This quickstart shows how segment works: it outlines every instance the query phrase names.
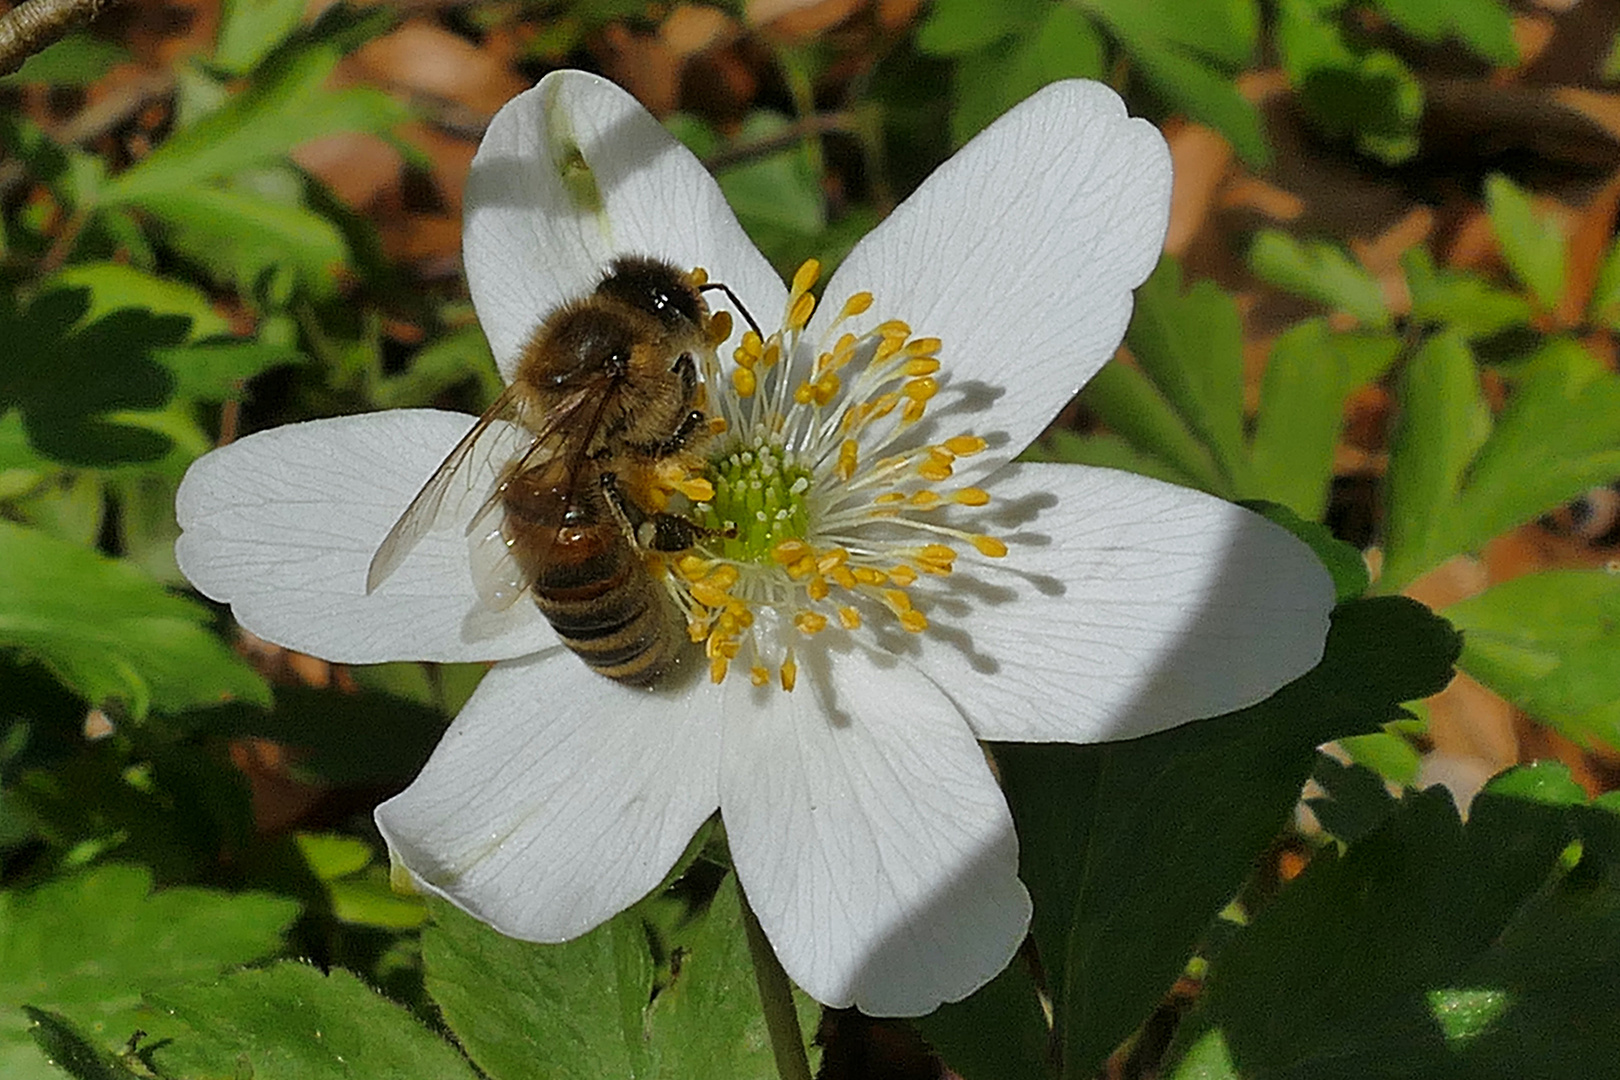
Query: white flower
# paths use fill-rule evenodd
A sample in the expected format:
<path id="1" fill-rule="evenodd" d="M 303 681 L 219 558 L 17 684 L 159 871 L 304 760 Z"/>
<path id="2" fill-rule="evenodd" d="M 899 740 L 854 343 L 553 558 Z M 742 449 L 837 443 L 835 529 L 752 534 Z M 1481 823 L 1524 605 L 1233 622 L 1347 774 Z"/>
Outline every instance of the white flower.
<path id="1" fill-rule="evenodd" d="M 1165 232 L 1171 167 L 1162 138 L 1100 84 L 1059 82 L 1017 107 L 947 163 L 846 258 L 813 318 L 752 246 L 703 167 L 622 90 L 594 76 L 565 71 L 509 103 L 492 122 L 468 180 L 465 258 L 474 302 L 505 376 L 543 314 L 591 291 L 615 254 L 650 254 L 727 284 L 793 359 L 773 367 L 745 351 L 751 374 L 709 357 L 710 408 L 730 422 L 715 451 L 762 434 L 793 473 L 777 492 L 798 516 L 802 547 L 772 548 L 757 562 L 691 558 L 673 572 L 723 680 L 693 670 L 651 690 L 620 685 L 587 671 L 527 601 L 496 613 L 479 606 L 460 529 L 431 533 L 376 593 L 366 595 L 367 563 L 390 526 L 471 419 L 422 409 L 316 421 L 256 434 L 198 460 L 180 489 L 178 558 L 188 577 L 260 637 L 339 662 L 497 660 L 414 784 L 376 811 L 379 828 L 416 881 L 513 937 L 554 942 L 584 933 L 653 889 L 706 817 L 720 810 L 739 878 L 786 971 L 817 1000 L 878 1014 L 915 1015 L 969 994 L 1008 963 L 1030 920 L 1010 815 L 977 740 L 1084 742 L 1128 738 L 1252 704 L 1316 664 L 1334 591 L 1312 553 L 1281 529 L 1225 501 L 1140 477 L 1096 468 L 1009 463 L 1115 350 Z M 839 363 L 811 367 L 818 346 L 843 360 L 839 387 L 818 379 Z M 900 361 L 870 360 L 909 341 L 899 382 L 877 385 Z M 746 615 L 716 632 L 727 605 Z"/>

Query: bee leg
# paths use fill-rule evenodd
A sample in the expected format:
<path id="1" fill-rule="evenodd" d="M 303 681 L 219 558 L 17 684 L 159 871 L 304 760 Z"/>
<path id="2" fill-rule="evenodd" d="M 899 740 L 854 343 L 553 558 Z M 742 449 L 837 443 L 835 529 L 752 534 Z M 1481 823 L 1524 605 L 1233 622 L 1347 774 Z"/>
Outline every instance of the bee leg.
<path id="1" fill-rule="evenodd" d="M 707 423 L 707 416 L 703 411 L 694 409 L 688 413 L 674 431 L 665 439 L 651 443 L 629 443 L 628 448 L 638 454 L 650 459 L 662 458 L 675 454 L 689 446 Z"/>
<path id="2" fill-rule="evenodd" d="M 698 378 L 695 364 L 692 354 L 688 352 L 682 354 L 677 358 L 672 366 L 672 371 L 680 378 L 682 389 L 682 402 L 691 402 L 696 395 L 698 388 Z"/>
<path id="3" fill-rule="evenodd" d="M 665 552 L 686 551 L 708 535 L 708 531 L 679 515 L 658 512 L 649 514 L 624 496 L 618 485 L 617 474 L 610 472 L 603 472 L 599 481 L 604 499 L 615 519 L 632 545 L 638 549 Z"/>

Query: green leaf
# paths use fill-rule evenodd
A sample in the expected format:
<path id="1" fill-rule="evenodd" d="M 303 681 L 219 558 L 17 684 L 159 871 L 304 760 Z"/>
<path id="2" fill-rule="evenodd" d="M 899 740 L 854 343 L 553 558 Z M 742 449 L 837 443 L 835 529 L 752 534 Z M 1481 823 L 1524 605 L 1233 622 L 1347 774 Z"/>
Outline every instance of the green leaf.
<path id="1" fill-rule="evenodd" d="M 1301 785 L 1315 767 L 1318 745 L 1339 736 L 1368 732 L 1401 715 L 1398 703 L 1437 692 L 1449 680 L 1458 638 L 1444 622 L 1405 598 L 1386 598 L 1343 605 L 1336 611 L 1323 663 L 1258 706 L 1129 742 L 1100 745 L 997 745 L 994 750 L 1021 843 L 1020 873 L 1035 903 L 1032 931 L 1048 981 L 1064 1077 L 1091 1077 L 1104 1057 L 1143 1021 L 1185 966 L 1197 940 L 1250 872 L 1255 860 L 1292 814 Z"/>
<path id="2" fill-rule="evenodd" d="M 1500 584 L 1448 608 L 1444 613 L 1466 633 L 1461 666 L 1477 679 L 1534 716 L 1581 743 L 1620 744 L 1620 592 L 1620 576 L 1599 571 L 1561 570 L 1523 576 Z"/>
<path id="3" fill-rule="evenodd" d="M 183 981 L 210 977 L 232 966 L 257 960 L 277 951 L 299 908 L 293 901 L 254 893 L 230 894 L 199 888 L 170 888 L 153 893 L 150 874 L 140 867 L 107 865 L 24 892 L 0 892 L 0 1021 L 0 1072 L 10 1080 L 55 1077 L 36 1052 L 19 1009 L 24 1004 L 65 1013 L 92 1035 L 101 1051 L 117 1049 L 138 1027 L 153 1030 L 164 1018 L 140 1006 L 141 991 Z"/>
<path id="4" fill-rule="evenodd" d="M 210 341 L 197 344 L 155 350 L 153 356 L 174 378 L 176 396 L 189 401 L 222 401 L 240 399 L 245 381 L 275 367 L 306 362 L 308 357 L 295 348 L 248 341 Z"/>
<path id="5" fill-rule="evenodd" d="M 224 188 L 200 185 L 181 191 L 172 191 L 142 203 L 149 214 L 162 224 L 164 239 L 177 251 L 195 260 L 223 284 L 232 284 L 252 295 L 265 275 L 275 272 L 291 273 L 306 292 L 323 299 L 335 295 L 340 273 L 349 263 L 349 251 L 343 235 L 330 220 L 294 202 L 279 201 L 240 187 Z"/>
<path id="6" fill-rule="evenodd" d="M 1101 78 L 1106 72 L 1106 45 L 1090 20 L 1076 8 L 1065 5 L 1046 5 L 1044 14 L 1023 33 L 999 40 L 957 60 L 952 79 L 951 137 L 954 145 L 961 145 L 1003 113 L 1051 82 L 1066 78 Z"/>
<path id="7" fill-rule="evenodd" d="M 157 409 L 167 402 L 173 390 L 171 378 L 149 355 L 153 349 L 178 343 L 186 336 L 188 322 L 180 316 L 157 316 L 127 307 L 85 323 L 89 302 L 87 289 L 46 292 L 21 312 L 0 300 L 0 338 L 7 342 L 7 363 L 0 371 L 0 414 L 14 407 L 21 411 L 31 444 L 39 452 L 69 465 L 93 466 L 160 458 L 169 447 L 169 439 L 115 415 L 124 411 Z"/>
<path id="8" fill-rule="evenodd" d="M 1016 957 L 1010 966 L 962 1002 L 945 1004 L 913 1023 L 949 1067 L 961 1080 L 1048 1080 L 1050 1076 L 1050 1033 L 1039 992 L 1026 962 Z"/>
<path id="9" fill-rule="evenodd" d="M 356 838 L 340 834 L 322 834 L 299 832 L 294 837 L 298 850 L 308 864 L 311 871 L 320 881 L 328 882 L 359 872 L 373 860 L 370 845 Z"/>
<path id="10" fill-rule="evenodd" d="M 1274 341 L 1266 367 L 1251 449 L 1247 483 L 1240 489 L 1244 495 L 1280 502 L 1304 517 L 1317 520 L 1326 512 L 1333 474 L 1333 458 L 1338 441 L 1346 398 L 1357 388 L 1376 379 L 1395 361 L 1400 343 L 1388 334 L 1334 334 L 1323 319 L 1310 319 L 1293 326 Z"/>
<path id="11" fill-rule="evenodd" d="M 1401 257 L 1412 302 L 1411 319 L 1421 326 L 1454 327 L 1471 340 L 1487 338 L 1511 327 L 1528 325 L 1533 315 L 1532 304 L 1522 296 L 1496 289 L 1474 274 L 1436 268 L 1426 249 L 1415 247 Z M 1616 263 L 1617 287 L 1620 287 L 1620 263 Z"/>
<path id="12" fill-rule="evenodd" d="M 171 594 L 130 565 L 16 525 L 0 521 L 0 646 L 43 662 L 68 686 L 94 704 L 121 697 L 138 717 L 150 707 L 169 712 L 234 698 L 268 704 L 269 692 L 262 679 L 205 627 L 211 616 L 201 605 Z"/>
<path id="13" fill-rule="evenodd" d="M 632 909 L 578 939 L 561 945 L 537 945 L 506 938 L 447 904 L 432 901 L 432 922 L 421 932 L 426 984 L 452 1032 L 481 1070 L 493 1080 L 528 1080 L 533 1077 L 592 1080 L 608 1077 L 653 1077 L 653 1053 L 645 1038 L 645 1015 L 651 996 L 653 967 L 640 917 Z"/>
<path id="14" fill-rule="evenodd" d="M 952 57 L 965 56 L 1009 37 L 1023 34 L 1038 24 L 1049 9 L 1048 0 L 934 0 L 918 32 L 916 43 L 918 50 L 929 55 Z"/>
<path id="15" fill-rule="evenodd" d="M 1511 12 L 1498 0 L 1378 0 L 1377 5 L 1396 25 L 1428 44 L 1438 44 L 1447 36 L 1454 37 L 1480 56 L 1502 67 L 1518 63 L 1519 55 L 1514 39 Z"/>
<path id="16" fill-rule="evenodd" d="M 277 161 L 302 142 L 338 132 L 383 133 L 405 118 L 405 110 L 389 96 L 365 86 L 331 91 L 324 87 L 343 52 L 341 42 L 320 41 L 294 49 L 281 50 L 264 63 L 254 84 L 222 106 L 172 136 L 140 162 L 111 181 L 101 193 L 105 204 L 137 203 L 159 213 L 165 198 L 192 192 L 209 180 Z"/>
<path id="17" fill-rule="evenodd" d="M 1191 479 L 1196 487 L 1224 497 L 1232 495 L 1232 485 L 1221 473 L 1211 453 L 1149 379 L 1139 370 L 1116 360 L 1107 364 L 1087 383 L 1079 400 L 1136 449 L 1166 462 L 1174 471 Z"/>
<path id="18" fill-rule="evenodd" d="M 1401 408 L 1391 437 L 1384 564 L 1379 589 L 1395 591 L 1454 552 L 1445 538 L 1446 518 L 1471 457 L 1490 431 L 1489 411 L 1480 396 L 1473 356 L 1459 331 L 1448 330 L 1427 340 L 1409 362 L 1403 376 L 1400 397 Z"/>
<path id="19" fill-rule="evenodd" d="M 1540 308 L 1545 311 L 1556 310 L 1565 290 L 1567 266 L 1567 240 L 1554 220 L 1535 211 L 1527 194 L 1502 174 L 1493 174 L 1484 181 L 1488 215 L 1506 261 L 1519 281 L 1529 288 Z"/>
<path id="20" fill-rule="evenodd" d="M 1588 308 L 1588 318 L 1601 325 L 1613 329 L 1620 328 L 1620 240 L 1617 240 L 1609 249 L 1598 274 Z"/>
<path id="21" fill-rule="evenodd" d="M 27 58 L 19 70 L 0 79 L 0 85 L 42 84 L 67 87 L 83 87 L 97 81 L 116 65 L 131 59 L 128 51 L 119 45 L 84 32 L 73 32 Z"/>
<path id="22" fill-rule="evenodd" d="M 1383 825 L 1352 845 L 1342 859 L 1331 849 L 1318 852 L 1307 869 L 1221 951 L 1196 1014 L 1177 1039 L 1188 1045 L 1218 1030 L 1238 1074 L 1250 1080 L 1305 1076 L 1330 1080 L 1394 1075 L 1444 1080 L 1483 1077 L 1561 1078 L 1603 1075 L 1620 1056 L 1620 984 L 1612 976 L 1620 957 L 1620 816 L 1596 806 L 1568 805 L 1551 785 L 1536 784 L 1529 800 L 1512 774 L 1486 787 L 1463 826 L 1442 787 L 1405 797 Z M 1578 861 L 1570 868 L 1565 856 L 1572 839 L 1580 842 Z"/>
<path id="23" fill-rule="evenodd" d="M 1323 790 L 1323 794 L 1304 800 L 1325 830 L 1342 843 L 1354 843 L 1381 825 L 1396 809 L 1396 801 L 1385 786 L 1384 778 L 1371 769 L 1358 765 L 1346 765 L 1324 754 L 1320 756 L 1312 778 Z"/>
<path id="24" fill-rule="evenodd" d="M 1240 317 L 1234 299 L 1210 281 L 1201 281 L 1183 292 L 1179 263 L 1167 255 L 1137 292 L 1136 306 L 1125 341 L 1140 367 L 1184 421 L 1210 451 L 1228 483 L 1242 478 L 1243 380 L 1242 335 Z"/>
<path id="25" fill-rule="evenodd" d="M 64 268 L 47 280 L 46 289 L 89 289 L 89 306 L 81 321 L 90 323 L 128 308 L 143 309 L 157 316 L 180 316 L 190 320 L 190 339 L 197 339 L 230 333 L 230 323 L 215 310 L 207 295 L 189 283 L 153 275 L 121 263 L 102 262 L 78 264 Z"/>
<path id="26" fill-rule="evenodd" d="M 1365 326 L 1387 330 L 1391 321 L 1378 280 L 1350 258 L 1337 244 L 1321 241 L 1302 243 L 1282 231 L 1267 229 L 1259 233 L 1249 250 L 1249 263 L 1254 272 L 1264 280 L 1290 292 L 1315 300 L 1332 310 L 1348 313 Z"/>
<path id="27" fill-rule="evenodd" d="M 237 972 L 214 983 L 167 987 L 148 995 L 154 1004 L 184 1022 L 192 1030 L 175 1036 L 153 1055 L 166 1072 L 181 1077 L 261 1076 L 289 1080 L 342 1077 L 358 1080 L 404 1080 L 421 1077 L 473 1080 L 477 1075 L 452 1046 L 427 1030 L 407 1010 L 388 1001 L 347 971 L 333 970 L 329 975 L 301 963 L 283 962 L 264 969 Z"/>
<path id="28" fill-rule="evenodd" d="M 734 875 L 728 875 L 706 910 L 676 935 L 675 943 L 683 954 L 673 981 L 653 999 L 649 1020 L 651 1043 L 658 1056 L 659 1074 L 674 1080 L 692 1076 L 715 1080 L 769 1080 L 777 1075 L 744 928 L 739 889 Z M 815 1034 L 821 1007 L 798 990 L 794 997 L 800 1029 L 807 1039 Z M 808 1049 L 812 1069 L 817 1055 Z"/>
<path id="29" fill-rule="evenodd" d="M 34 1023 L 28 1033 L 51 1063 L 77 1080 L 126 1080 L 134 1074 L 113 1064 L 112 1059 L 74 1026 L 65 1016 L 25 1005 L 21 1011 Z"/>
<path id="30" fill-rule="evenodd" d="M 216 46 L 211 60 L 214 65 L 231 74 L 242 75 L 248 73 L 299 25 L 307 5 L 301 0 L 223 0 Z"/>

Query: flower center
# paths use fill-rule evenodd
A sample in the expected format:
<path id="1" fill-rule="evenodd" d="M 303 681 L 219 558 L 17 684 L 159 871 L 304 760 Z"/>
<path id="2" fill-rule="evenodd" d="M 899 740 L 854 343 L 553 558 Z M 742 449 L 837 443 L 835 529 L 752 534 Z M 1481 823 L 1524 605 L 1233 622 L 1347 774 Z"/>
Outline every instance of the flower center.
<path id="1" fill-rule="evenodd" d="M 929 622 L 908 591 L 923 575 L 950 575 L 962 543 L 993 559 L 1007 554 L 1002 540 L 941 521 L 951 507 L 979 508 L 991 500 L 982 488 L 951 485 L 956 460 L 984 451 L 985 440 L 966 433 L 920 447 L 906 438 L 939 390 L 939 338 L 916 336 L 904 322 L 888 321 L 862 334 L 838 331 L 874 303 L 867 291 L 849 297 L 822 339 L 813 346 L 801 339 L 817 303 L 809 291 L 820 273 L 819 263 L 811 259 L 796 272 L 780 328 L 763 337 L 753 329 L 744 334 L 727 375 L 712 352 L 703 358 L 715 437 L 703 478 L 686 486 L 694 493 L 693 519 L 711 538 L 675 560 L 669 580 L 693 641 L 703 643 L 714 682 L 723 681 L 735 663 L 745 664 L 755 685 L 767 685 L 774 673 L 785 691 L 796 683 L 795 642 L 833 626 L 855 632 L 870 618 L 892 618 L 907 632 L 922 633 Z"/>

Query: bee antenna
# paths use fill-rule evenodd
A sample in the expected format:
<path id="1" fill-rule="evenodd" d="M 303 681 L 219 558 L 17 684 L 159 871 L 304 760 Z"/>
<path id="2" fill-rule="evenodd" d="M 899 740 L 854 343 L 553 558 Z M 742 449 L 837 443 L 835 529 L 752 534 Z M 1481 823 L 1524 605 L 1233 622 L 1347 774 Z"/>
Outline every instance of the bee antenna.
<path id="1" fill-rule="evenodd" d="M 727 285 L 717 282 L 709 282 L 698 287 L 698 291 L 719 290 L 723 291 L 739 311 L 752 330 L 763 339 L 764 336 L 759 326 L 746 307 L 737 296 Z"/>

